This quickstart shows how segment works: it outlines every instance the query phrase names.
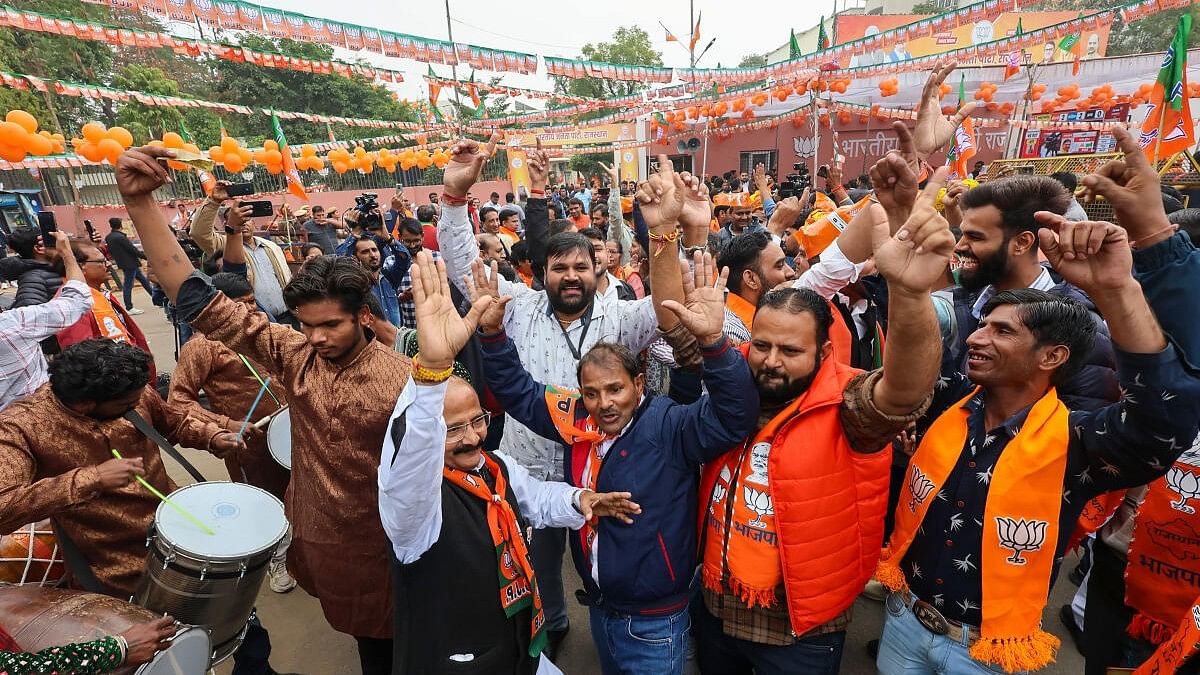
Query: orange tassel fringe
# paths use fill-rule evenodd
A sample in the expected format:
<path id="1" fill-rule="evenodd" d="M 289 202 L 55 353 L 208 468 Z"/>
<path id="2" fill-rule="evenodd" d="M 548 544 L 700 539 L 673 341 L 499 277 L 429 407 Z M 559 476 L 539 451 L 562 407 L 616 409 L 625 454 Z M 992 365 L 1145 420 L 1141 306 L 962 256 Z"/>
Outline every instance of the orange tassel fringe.
<path id="1" fill-rule="evenodd" d="M 1169 627 L 1140 612 L 1135 614 L 1126 632 L 1134 638 L 1144 639 L 1156 645 L 1160 645 L 1172 637 L 1175 631 L 1174 627 Z"/>
<path id="2" fill-rule="evenodd" d="M 982 638 L 970 648 L 969 654 L 975 660 L 996 665 L 1010 673 L 1024 671 L 1036 671 L 1054 662 L 1057 649 L 1061 643 L 1057 637 L 1038 628 L 1032 635 L 1018 638 Z"/>

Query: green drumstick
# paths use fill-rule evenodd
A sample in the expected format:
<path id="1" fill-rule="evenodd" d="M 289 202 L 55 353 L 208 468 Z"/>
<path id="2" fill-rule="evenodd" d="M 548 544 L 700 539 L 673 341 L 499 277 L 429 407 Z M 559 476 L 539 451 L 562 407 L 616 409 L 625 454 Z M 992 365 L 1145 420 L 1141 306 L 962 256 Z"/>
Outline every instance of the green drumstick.
<path id="1" fill-rule="evenodd" d="M 216 535 L 214 531 L 199 520 L 176 503 L 171 500 L 160 492 L 141 476 L 135 474 L 135 479 L 151 493 L 157 497 L 191 522 L 196 525 L 209 535 Z M 114 457 L 118 459 L 123 458 L 115 448 L 111 450 Z"/>

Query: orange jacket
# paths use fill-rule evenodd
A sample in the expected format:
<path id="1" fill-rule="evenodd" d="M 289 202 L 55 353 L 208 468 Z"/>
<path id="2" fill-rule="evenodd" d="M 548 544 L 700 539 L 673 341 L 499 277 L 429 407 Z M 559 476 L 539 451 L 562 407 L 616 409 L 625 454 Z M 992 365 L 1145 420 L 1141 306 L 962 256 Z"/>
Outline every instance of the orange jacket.
<path id="1" fill-rule="evenodd" d="M 874 572 L 881 553 L 891 460 L 890 445 L 873 454 L 856 453 L 851 449 L 841 426 L 840 412 L 844 388 L 860 372 L 831 358 L 825 360 L 808 390 L 780 414 L 790 416 L 773 441 L 769 460 L 770 492 L 774 508 L 791 628 L 798 636 L 833 619 L 852 604 Z M 721 460 L 705 464 L 699 493 L 706 502 L 711 499 Z M 701 536 L 705 536 L 704 520 L 708 511 L 701 509 Z"/>

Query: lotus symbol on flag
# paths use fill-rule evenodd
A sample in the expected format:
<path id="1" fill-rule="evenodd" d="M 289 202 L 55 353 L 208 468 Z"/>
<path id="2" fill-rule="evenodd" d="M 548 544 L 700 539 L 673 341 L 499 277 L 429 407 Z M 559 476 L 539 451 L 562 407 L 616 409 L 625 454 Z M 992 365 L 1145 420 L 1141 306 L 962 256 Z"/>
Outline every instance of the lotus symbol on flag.
<path id="1" fill-rule="evenodd" d="M 912 496 L 909 502 L 908 506 L 911 512 L 915 513 L 919 505 L 924 501 L 935 486 L 914 463 L 909 479 L 909 486 Z"/>
<path id="2" fill-rule="evenodd" d="M 744 485 L 744 498 L 746 507 L 755 512 L 761 517 L 774 514 L 772 499 L 768 492 L 756 490 Z M 754 527 L 766 527 L 766 524 L 760 521 L 751 521 L 747 524 Z"/>
<path id="3" fill-rule="evenodd" d="M 718 503 L 724 499 L 728 492 L 726 486 L 718 482 L 714 487 L 712 501 Z"/>
<path id="4" fill-rule="evenodd" d="M 997 517 L 996 520 L 999 540 L 1001 547 L 1013 550 L 1013 556 L 1006 558 L 1006 562 L 1017 565 L 1024 565 L 1027 561 L 1021 557 L 1021 552 L 1038 551 L 1045 544 L 1047 521 L 1043 521 Z"/>
<path id="5" fill-rule="evenodd" d="M 1178 466 L 1173 466 L 1166 475 L 1166 481 L 1169 488 L 1180 496 L 1180 500 L 1169 503 L 1171 507 L 1184 513 L 1195 514 L 1195 508 L 1187 504 L 1188 500 L 1200 498 L 1200 477 Z"/>

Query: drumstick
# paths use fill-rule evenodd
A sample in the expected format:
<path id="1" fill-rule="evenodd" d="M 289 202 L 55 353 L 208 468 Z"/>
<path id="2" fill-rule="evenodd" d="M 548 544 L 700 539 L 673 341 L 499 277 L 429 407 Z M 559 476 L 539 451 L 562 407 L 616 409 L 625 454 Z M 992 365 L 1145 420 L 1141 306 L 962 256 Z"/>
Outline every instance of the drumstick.
<path id="1" fill-rule="evenodd" d="M 187 519 L 199 527 L 209 535 L 216 535 L 214 531 L 180 506 L 168 498 L 155 488 L 141 476 L 135 474 L 135 479 L 152 494 L 157 497 L 166 504 L 170 506 Z M 111 450 L 114 457 L 118 459 L 123 459 L 120 454 L 115 448 Z"/>
<path id="2" fill-rule="evenodd" d="M 262 386 L 266 386 L 262 377 L 244 355 L 239 353 L 238 356 L 245 366 Z M 275 400 L 276 404 L 281 406 L 283 405 L 275 395 L 273 392 L 268 389 L 267 392 Z"/>
<path id="3" fill-rule="evenodd" d="M 246 426 L 248 425 L 250 418 L 260 401 L 265 391 L 267 391 L 271 378 L 268 377 L 262 384 L 251 407 L 250 408 L 245 417 L 237 435 L 237 439 L 241 442 Z"/>

